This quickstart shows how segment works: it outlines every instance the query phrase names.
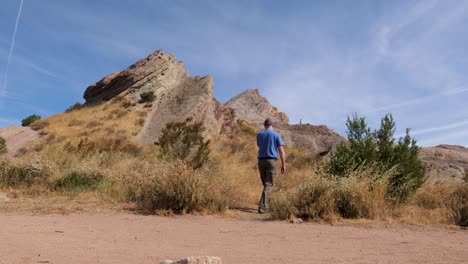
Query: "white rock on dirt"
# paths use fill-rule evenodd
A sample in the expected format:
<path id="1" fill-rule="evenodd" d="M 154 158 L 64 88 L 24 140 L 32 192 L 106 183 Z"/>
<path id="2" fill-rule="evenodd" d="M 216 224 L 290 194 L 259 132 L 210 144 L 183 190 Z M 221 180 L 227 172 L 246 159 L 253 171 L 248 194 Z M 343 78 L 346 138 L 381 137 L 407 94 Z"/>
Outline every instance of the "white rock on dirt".
<path id="1" fill-rule="evenodd" d="M 222 264 L 222 262 L 221 258 L 217 257 L 206 256 L 203 256 L 199 257 L 189 257 L 182 259 L 178 261 L 166 260 L 161 262 L 161 264 Z"/>
<path id="2" fill-rule="evenodd" d="M 8 202 L 9 200 L 6 195 L 5 193 L 1 192 L 0 193 L 0 202 Z"/>

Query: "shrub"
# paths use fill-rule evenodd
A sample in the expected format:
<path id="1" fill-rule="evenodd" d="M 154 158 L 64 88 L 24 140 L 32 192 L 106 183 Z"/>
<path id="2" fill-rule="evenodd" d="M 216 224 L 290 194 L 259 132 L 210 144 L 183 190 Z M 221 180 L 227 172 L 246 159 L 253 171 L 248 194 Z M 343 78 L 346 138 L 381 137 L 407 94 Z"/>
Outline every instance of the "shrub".
<path id="1" fill-rule="evenodd" d="M 85 107 L 87 105 L 77 102 L 76 103 L 72 105 L 68 108 L 67 108 L 65 112 L 69 112 L 77 110 L 79 110 Z"/>
<path id="2" fill-rule="evenodd" d="M 337 217 L 348 218 L 369 218 L 373 219 L 378 218 L 384 215 L 386 210 L 385 199 L 386 180 L 393 175 L 394 171 L 390 170 L 381 175 L 374 175 L 379 172 L 375 166 L 365 167 L 360 166 L 356 171 L 349 172 L 345 177 L 338 178 L 327 174 L 322 171 L 317 172 L 318 176 L 310 178 L 300 185 L 285 193 L 274 193 L 269 203 L 273 218 L 284 219 L 295 216 L 305 219 L 323 219 L 329 221 Z"/>
<path id="3" fill-rule="evenodd" d="M 165 125 L 158 143 L 154 143 L 160 145 L 161 154 L 164 158 L 188 161 L 192 167 L 199 168 L 208 161 L 210 152 L 209 147 L 210 141 L 205 141 L 202 134 L 204 129 L 201 123 L 189 124 L 187 123 L 191 120 L 187 120 L 184 122 L 171 122 Z"/>
<path id="4" fill-rule="evenodd" d="M 297 213 L 291 198 L 289 194 L 282 192 L 273 192 L 269 200 L 269 206 L 271 210 L 271 215 L 272 219 L 293 219 Z"/>
<path id="5" fill-rule="evenodd" d="M 453 192 L 449 201 L 449 205 L 451 212 L 451 216 L 455 224 L 462 226 L 468 226 L 468 184 L 465 183 L 456 188 Z"/>
<path id="6" fill-rule="evenodd" d="M 38 115 L 33 114 L 35 115 L 31 115 L 25 118 L 21 121 L 23 127 L 28 126 L 36 121 L 41 119 L 42 118 Z"/>
<path id="7" fill-rule="evenodd" d="M 45 120 L 38 120 L 30 124 L 30 127 L 34 130 L 39 130 L 44 128 L 48 126 L 49 124 L 49 122 Z"/>
<path id="8" fill-rule="evenodd" d="M 73 171 L 68 173 L 62 178 L 55 180 L 53 184 L 53 190 L 74 191 L 87 191 L 96 189 L 104 180 L 104 176 L 100 173 L 91 171 L 90 172 L 86 171 Z"/>
<path id="9" fill-rule="evenodd" d="M 423 166 L 418 156 L 420 148 L 416 145 L 416 140 L 411 138 L 409 133 L 409 129 L 406 130 L 406 135 L 395 144 L 394 140 L 395 124 L 392 115 L 388 114 L 381 121 L 380 129 L 372 132 L 366 123 L 365 118 L 354 115 L 352 118 L 348 117 L 346 125 L 348 130 L 347 134 L 349 142 L 338 145 L 327 166 L 327 172 L 338 177 L 344 177 L 349 172 L 363 166 L 372 166 L 377 165 L 380 171 L 383 172 L 393 168 L 397 168 L 397 172 L 389 180 L 387 195 L 388 199 L 395 203 L 401 203 L 407 200 L 425 181 Z"/>
<path id="10" fill-rule="evenodd" d="M 138 208 L 146 211 L 152 213 L 159 211 L 171 211 L 177 213 L 210 212 L 213 213 L 222 212 L 227 209 L 226 200 L 218 193 L 215 190 L 208 179 L 198 172 L 192 169 L 187 163 L 181 161 L 172 166 L 170 170 L 165 175 L 159 176 L 154 176 L 148 179 L 143 179 L 130 189 L 130 198 L 135 201 Z"/>
<path id="11" fill-rule="evenodd" d="M 47 169 L 31 164 L 12 164 L 2 163 L 2 168 L 0 178 L 0 182 L 8 186 L 16 187 L 17 186 L 24 186 L 29 187 L 35 184 L 42 184 L 47 183 L 49 172 Z"/>
<path id="12" fill-rule="evenodd" d="M 153 102 L 156 98 L 156 96 L 153 91 L 147 91 L 149 92 L 144 92 L 140 93 L 140 98 L 139 102 L 142 103 L 148 103 Z"/>
<path id="13" fill-rule="evenodd" d="M 451 193 L 452 193 L 454 188 L 453 184 L 443 183 L 429 183 L 422 186 L 415 194 L 410 201 L 410 204 L 414 205 L 421 208 L 428 209 L 446 208 L 449 202 Z"/>
<path id="14" fill-rule="evenodd" d="M 7 149 L 6 140 L 2 137 L 0 135 L 0 155 L 3 154 L 7 153 L 8 150 Z"/>

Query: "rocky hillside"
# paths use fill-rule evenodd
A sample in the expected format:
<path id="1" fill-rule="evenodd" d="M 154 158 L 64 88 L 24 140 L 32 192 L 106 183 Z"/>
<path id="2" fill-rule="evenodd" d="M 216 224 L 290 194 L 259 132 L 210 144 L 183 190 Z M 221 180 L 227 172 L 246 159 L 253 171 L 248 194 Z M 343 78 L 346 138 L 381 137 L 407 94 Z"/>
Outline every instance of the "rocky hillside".
<path id="1" fill-rule="evenodd" d="M 468 149 L 462 146 L 440 145 L 439 146 L 424 148 L 421 151 L 420 156 L 424 163 L 427 175 L 431 180 L 448 180 L 461 181 L 467 178 L 468 172 Z"/>
<path id="2" fill-rule="evenodd" d="M 136 137 L 139 142 L 151 144 L 157 140 L 165 124 L 172 121 L 181 121 L 190 118 L 197 122 L 202 122 L 207 129 L 205 135 L 210 138 L 217 135 L 222 131 L 233 132 L 238 120 L 243 120 L 256 126 L 258 130 L 262 129 L 262 123 L 265 118 L 269 117 L 273 119 L 276 128 L 281 134 L 287 146 L 303 148 L 313 155 L 326 155 L 345 138 L 325 126 L 316 126 L 308 124 L 289 124 L 288 116 L 281 112 L 256 90 L 248 90 L 233 98 L 223 105 L 213 97 L 213 80 L 210 76 L 200 77 L 190 77 L 182 62 L 178 61 L 170 54 L 164 54 L 159 50 L 120 72 L 113 73 L 88 88 L 84 94 L 87 104 L 94 104 L 111 100 L 119 95 L 125 97 L 136 105 L 140 98 L 139 95 L 143 92 L 153 91 L 157 99 L 150 106 L 151 110 L 142 129 Z M 441 145 L 440 146 L 422 149 L 421 156 L 429 176 L 435 179 L 441 178 L 446 179 L 462 180 L 468 171 L 468 150 L 463 147 Z"/>
<path id="3" fill-rule="evenodd" d="M 224 105 L 228 109 L 232 109 L 233 118 L 244 120 L 256 126 L 259 130 L 263 128 L 263 122 L 268 116 L 272 119 L 275 129 L 281 134 L 284 141 L 287 146 L 303 148 L 312 154 L 326 155 L 338 144 L 345 139 L 326 126 L 316 126 L 308 124 L 300 124 L 290 125 L 288 116 L 284 112 L 279 112 L 277 108 L 271 105 L 267 99 L 260 95 L 258 90 L 248 90 L 233 98 Z"/>
<path id="4" fill-rule="evenodd" d="M 85 91 L 84 96 L 87 104 L 94 104 L 111 100 L 119 95 L 125 97 L 135 104 L 139 101 L 139 95 L 143 92 L 153 91 L 157 98 L 155 102 L 151 105 L 152 109 L 141 131 L 136 137 L 139 142 L 151 144 L 157 140 L 166 123 L 173 121 L 182 121 L 190 118 L 197 122 L 202 122 L 206 129 L 205 137 L 211 138 L 219 134 L 222 128 L 236 123 L 237 120 L 243 120 L 255 125 L 260 131 L 264 119 L 268 117 L 273 119 L 276 127 L 282 135 L 287 146 L 304 148 L 312 154 L 326 154 L 337 144 L 343 140 L 341 136 L 324 126 L 302 125 L 289 125 L 289 119 L 285 113 L 279 112 L 277 108 L 271 105 L 268 100 L 259 94 L 258 90 L 248 90 L 232 99 L 224 105 L 218 102 L 213 96 L 213 80 L 210 76 L 200 77 L 190 77 L 182 62 L 176 60 L 171 54 L 167 55 L 159 50 L 134 64 L 122 72 L 113 73 L 92 85 Z M 229 124 L 223 123 L 225 114 L 231 115 Z"/>

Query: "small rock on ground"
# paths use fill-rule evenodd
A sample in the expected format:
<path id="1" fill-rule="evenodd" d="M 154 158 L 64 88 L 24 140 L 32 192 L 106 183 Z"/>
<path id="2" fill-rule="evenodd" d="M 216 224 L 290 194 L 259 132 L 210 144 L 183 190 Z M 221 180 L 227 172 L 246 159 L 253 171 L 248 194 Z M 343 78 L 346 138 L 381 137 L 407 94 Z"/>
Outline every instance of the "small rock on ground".
<path id="1" fill-rule="evenodd" d="M 0 202 L 8 202 L 9 200 L 6 195 L 5 193 L 1 192 L 0 193 Z"/>
<path id="2" fill-rule="evenodd" d="M 182 259 L 178 261 L 166 260 L 162 261 L 161 264 L 222 264 L 222 262 L 221 258 L 215 257 L 203 256 L 201 257 L 189 257 Z"/>

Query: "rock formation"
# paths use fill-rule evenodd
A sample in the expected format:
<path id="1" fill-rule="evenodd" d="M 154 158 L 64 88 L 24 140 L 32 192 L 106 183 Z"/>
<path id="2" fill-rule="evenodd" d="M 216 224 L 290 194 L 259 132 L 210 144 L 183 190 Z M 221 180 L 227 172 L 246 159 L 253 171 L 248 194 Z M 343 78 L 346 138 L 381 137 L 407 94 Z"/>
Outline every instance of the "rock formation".
<path id="1" fill-rule="evenodd" d="M 468 149 L 462 146 L 442 145 L 433 147 L 421 148 L 420 157 L 424 164 L 426 174 L 430 180 L 438 180 L 445 181 L 449 180 L 454 181 L 462 181 L 468 174 Z"/>
<path id="2" fill-rule="evenodd" d="M 297 147 L 302 148 L 312 154 L 326 155 L 338 144 L 345 139 L 332 130 L 325 126 L 316 126 L 308 124 L 301 124 L 289 125 L 289 119 L 285 113 L 279 112 L 277 108 L 272 106 L 268 100 L 259 94 L 259 90 L 248 90 L 233 98 L 224 105 L 228 109 L 232 109 L 232 114 L 234 118 L 244 120 L 256 126 L 259 130 L 263 128 L 263 121 L 268 117 L 272 119 L 275 128 L 281 135 L 286 145 L 292 147 Z"/>
<path id="3" fill-rule="evenodd" d="M 233 98 L 223 105 L 213 97 L 213 80 L 210 76 L 200 77 L 190 77 L 182 62 L 178 61 L 170 54 L 164 54 L 159 50 L 122 71 L 111 74 L 89 87 L 84 94 L 87 104 L 95 104 L 111 100 L 119 95 L 125 97 L 135 103 L 139 101 L 141 93 L 151 91 L 156 95 L 156 99 L 151 105 L 152 109 L 146 120 L 143 128 L 137 136 L 137 141 L 150 145 L 158 139 L 166 123 L 173 121 L 183 121 L 189 118 L 196 122 L 202 122 L 206 129 L 205 136 L 210 138 L 219 134 L 222 128 L 229 133 L 240 119 L 256 126 L 258 130 L 262 129 L 264 119 L 268 117 L 273 119 L 275 128 L 282 136 L 287 146 L 302 148 L 312 154 L 326 155 L 338 144 L 345 139 L 326 126 L 316 126 L 308 124 L 299 124 L 291 125 L 287 115 L 281 112 L 256 90 L 248 90 Z M 420 156 L 424 163 L 428 175 L 435 180 L 439 178 L 461 180 L 468 172 L 468 150 L 463 147 L 441 145 L 436 147 L 422 149 Z"/>
<path id="4" fill-rule="evenodd" d="M 222 112 L 219 108 L 221 104 L 213 98 L 213 80 L 210 76 L 200 77 L 190 77 L 182 62 L 176 61 L 172 54 L 165 54 L 158 50 L 146 58 L 142 59 L 122 72 L 113 73 L 92 85 L 85 91 L 84 96 L 87 104 L 93 104 L 108 101 L 119 95 L 124 96 L 134 102 L 138 101 L 141 93 L 151 91 L 156 95 L 156 100 L 152 105 L 152 110 L 147 119 L 142 130 L 137 136 L 137 141 L 150 145 L 158 139 L 166 123 L 173 121 L 183 121 L 189 118 L 196 122 L 202 122 L 206 128 L 205 136 L 209 138 L 219 133 L 222 123 Z"/>
<path id="5" fill-rule="evenodd" d="M 11 126 L 4 128 L 0 128 L 0 136 L 6 140 L 7 150 L 8 150 L 7 155 L 10 156 L 15 156 L 19 152 L 21 148 L 29 146 L 36 140 L 39 138 L 38 133 L 29 127 Z"/>
<path id="6" fill-rule="evenodd" d="M 286 114 L 278 111 L 276 107 L 272 106 L 268 100 L 259 94 L 258 90 L 248 90 L 233 98 L 224 105 L 213 98 L 213 80 L 210 76 L 200 77 L 190 77 L 182 62 L 177 61 L 171 54 L 167 55 L 159 50 L 121 72 L 113 73 L 92 85 L 85 91 L 84 96 L 87 104 L 94 104 L 111 100 L 120 94 L 136 103 L 139 99 L 139 95 L 143 92 L 153 91 L 157 98 L 141 132 L 137 136 L 137 141 L 150 145 L 158 139 L 164 126 L 170 121 L 183 121 L 190 117 L 194 122 L 202 122 L 206 130 L 205 136 L 210 138 L 220 133 L 223 122 L 223 115 L 229 112 L 233 115 L 235 120 L 240 119 L 255 125 L 260 131 L 264 119 L 268 117 L 272 118 L 286 145 L 304 148 L 312 154 L 326 154 L 344 138 L 340 136 L 325 126 L 301 125 L 289 125 L 289 120 Z"/>

